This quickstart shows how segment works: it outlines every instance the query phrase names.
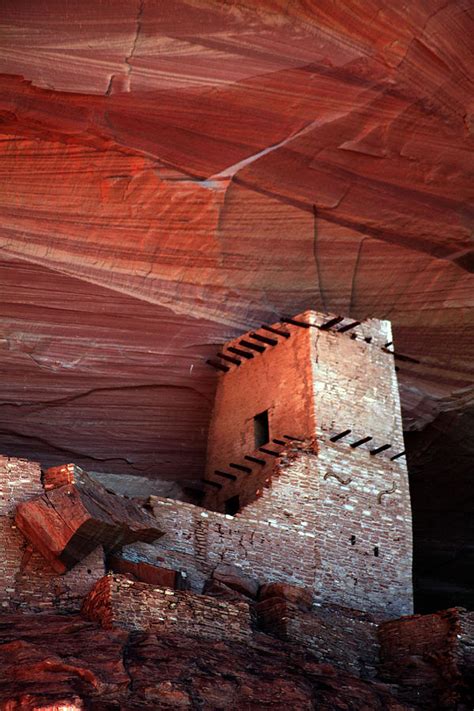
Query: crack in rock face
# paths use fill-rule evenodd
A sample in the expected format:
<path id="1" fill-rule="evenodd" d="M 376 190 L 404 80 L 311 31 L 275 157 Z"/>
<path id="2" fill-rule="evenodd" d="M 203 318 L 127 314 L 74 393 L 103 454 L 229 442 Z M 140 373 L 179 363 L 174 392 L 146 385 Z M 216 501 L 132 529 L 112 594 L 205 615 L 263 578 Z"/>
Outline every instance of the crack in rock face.
<path id="1" fill-rule="evenodd" d="M 0 408 L 0 449 L 6 454 L 30 457 L 49 467 L 71 459 L 93 471 L 178 481 L 201 478 L 216 378 L 205 363 L 224 342 L 262 324 L 310 308 L 344 314 L 358 320 L 370 317 L 391 319 L 397 350 L 421 362 L 400 362 L 399 379 L 409 458 L 413 463 L 415 537 L 425 582 L 451 571 L 441 587 L 459 591 L 466 587 L 462 534 L 474 504 L 469 460 L 474 358 L 471 158 L 473 145 L 469 40 L 473 31 L 469 2 L 390 4 L 317 6 L 313 3 L 173 1 L 124 0 L 119 4 L 43 2 L 38 14 L 27 0 L 8 2 L 4 12 L 0 79 L 1 281 L 5 288 L 1 317 L 0 352 L 3 381 Z M 434 482 L 441 506 L 424 510 Z M 453 510 L 465 523 L 444 525 Z"/>

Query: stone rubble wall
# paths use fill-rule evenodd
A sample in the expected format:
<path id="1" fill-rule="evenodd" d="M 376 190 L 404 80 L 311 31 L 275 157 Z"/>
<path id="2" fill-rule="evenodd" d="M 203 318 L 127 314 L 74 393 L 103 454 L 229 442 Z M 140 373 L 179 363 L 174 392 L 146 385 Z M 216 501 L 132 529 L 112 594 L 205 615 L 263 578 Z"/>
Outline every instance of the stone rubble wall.
<path id="1" fill-rule="evenodd" d="M 383 680 L 399 685 L 403 696 L 407 702 L 420 704 L 424 708 L 456 708 L 460 698 L 465 696 L 465 680 L 474 681 L 474 612 L 467 612 L 461 608 L 454 608 L 431 614 L 410 616 L 384 623 L 379 626 L 380 654 L 380 675 Z M 474 707 L 474 696 L 472 702 Z"/>
<path id="2" fill-rule="evenodd" d="M 274 457 L 255 448 L 253 419 L 256 414 L 268 409 L 271 441 L 263 448 L 278 452 L 282 447 L 273 440 L 284 441 L 287 434 L 320 445 L 322 439 L 349 429 L 347 444 L 369 436 L 373 439 L 360 446 L 365 451 L 385 445 L 392 445 L 381 457 L 388 459 L 404 450 L 399 391 L 393 355 L 383 347 L 392 340 L 391 326 L 387 321 L 367 320 L 350 332 L 324 331 L 313 328 L 306 329 L 288 324 L 284 326 L 290 337 L 275 336 L 278 345 L 267 346 L 264 353 L 256 353 L 250 361 L 243 358 L 240 366 L 231 365 L 228 373 L 218 375 L 218 385 L 209 434 L 206 478 L 215 484 L 205 483 L 204 507 L 225 512 L 225 501 L 238 494 L 242 508 L 256 499 L 263 488 L 272 477 Z M 295 318 L 307 323 L 322 323 L 326 318 L 310 310 Z M 250 471 L 243 473 L 230 464 L 245 465 Z M 245 459 L 247 454 L 263 461 L 265 465 Z M 235 476 L 236 481 L 217 474 L 216 470 Z M 223 349 L 240 344 L 238 339 L 226 345 Z"/>
<path id="3" fill-rule="evenodd" d="M 179 634 L 199 637 L 204 639 L 229 640 L 241 642 L 249 642 L 252 636 L 252 623 L 249 603 L 243 602 L 232 602 L 220 600 L 212 597 L 132 581 L 121 575 L 108 575 L 100 580 L 84 601 L 83 614 L 106 627 L 117 626 L 125 629 L 147 631 L 166 635 Z"/>
<path id="4" fill-rule="evenodd" d="M 392 341 L 391 325 L 389 321 L 368 320 L 350 332 L 343 334 L 332 331 L 312 330 L 314 339 L 312 364 L 313 368 L 314 402 L 317 438 L 326 433 L 336 434 L 350 428 L 349 441 L 353 442 L 370 435 L 372 440 L 363 446 L 368 449 L 387 444 L 392 444 L 391 456 L 404 450 L 403 434 L 399 390 L 393 355 L 383 350 L 384 345 Z M 370 343 L 364 342 L 362 335 L 373 339 Z M 356 339 L 351 338 L 351 334 L 358 335 Z"/>
<path id="5" fill-rule="evenodd" d="M 78 565 L 64 575 L 57 575 L 41 555 L 27 546 L 26 542 L 14 524 L 14 514 L 16 506 L 20 503 L 43 494 L 40 465 L 26 460 L 0 456 L 0 604 L 3 609 L 33 611 L 42 611 L 56 609 L 72 611 L 79 610 L 83 599 L 96 581 L 105 574 L 104 554 L 100 547 L 93 551 Z"/>
<path id="6" fill-rule="evenodd" d="M 316 607 L 310 612 L 301 610 L 295 605 L 281 598 L 270 598 L 257 604 L 258 622 L 262 629 L 271 634 L 275 634 L 284 640 L 300 644 L 315 653 L 321 662 L 332 664 L 362 678 L 372 678 L 376 676 L 379 652 L 376 621 L 371 617 L 352 610 L 334 606 Z"/>
<path id="7" fill-rule="evenodd" d="M 291 449 L 275 467 L 272 486 L 266 488 L 259 499 L 234 517 L 175 501 L 153 497 L 154 513 L 165 536 L 151 546 L 135 545 L 124 549 L 124 555 L 133 559 L 175 567 L 186 572 L 192 589 L 201 593 L 203 583 L 219 562 L 233 563 L 263 582 L 284 582 L 312 589 L 318 603 L 340 605 L 392 617 L 412 613 L 411 553 L 412 549 L 411 516 L 404 465 L 337 443 L 325 442 L 319 454 Z"/>
<path id="8" fill-rule="evenodd" d="M 254 357 L 249 360 L 243 358 L 240 367 L 232 366 L 230 372 L 218 375 L 218 382 L 208 438 L 206 477 L 223 485 L 227 481 L 213 474 L 216 469 L 236 474 L 236 470 L 228 467 L 230 463 L 245 465 L 258 474 L 261 466 L 244 459 L 245 455 L 252 455 L 271 462 L 272 457 L 255 450 L 254 416 L 268 409 L 270 439 L 281 437 L 285 434 L 302 438 L 312 438 L 315 433 L 314 410 L 312 399 L 311 356 L 311 338 L 308 330 L 284 328 L 292 333 L 289 339 L 276 335 L 277 346 L 269 346 L 261 353 L 253 351 Z M 205 487 L 208 494 L 205 504 L 207 508 L 214 508 L 215 490 Z M 240 337 L 224 347 L 239 346 Z M 262 331 L 262 335 L 273 337 L 273 335 Z M 274 449 L 270 442 L 268 449 Z"/>
<path id="9" fill-rule="evenodd" d="M 160 562 L 169 567 L 176 565 L 186 573 L 192 590 L 202 593 L 202 585 L 219 563 L 235 564 L 246 574 L 256 578 L 261 582 L 282 581 L 314 589 L 318 560 L 314 534 L 303 530 L 297 532 L 277 522 L 250 520 L 209 511 L 190 504 L 153 497 L 153 506 L 160 528 L 167 533 L 153 545 L 135 544 L 123 548 L 122 555 L 132 560 L 154 563 Z"/>

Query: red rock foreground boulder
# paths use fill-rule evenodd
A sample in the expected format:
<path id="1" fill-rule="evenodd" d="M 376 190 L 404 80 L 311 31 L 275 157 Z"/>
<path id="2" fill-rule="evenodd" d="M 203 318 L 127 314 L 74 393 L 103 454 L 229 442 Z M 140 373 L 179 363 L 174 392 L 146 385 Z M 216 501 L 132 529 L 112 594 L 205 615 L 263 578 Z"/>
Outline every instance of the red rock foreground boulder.
<path id="1" fill-rule="evenodd" d="M 52 708 L 121 710 L 150 709 L 286 709 L 333 711 L 337 709 L 399 711 L 410 708 L 397 702 L 385 686 L 362 681 L 316 662 L 313 657 L 301 650 L 261 635 L 250 646 L 235 642 L 215 641 L 182 636 L 164 636 L 148 633 L 129 633 L 119 630 L 104 630 L 76 615 L 64 616 L 48 615 L 0 615 L 0 709 L 11 711 Z"/>
<path id="2" fill-rule="evenodd" d="M 28 540 L 44 557 L 58 574 L 62 574 L 84 558 L 99 545 L 103 545 L 106 551 L 137 541 L 152 542 L 164 534 L 157 528 L 156 520 L 149 515 L 137 504 L 110 493 L 78 467 L 71 464 L 47 470 L 44 477 L 45 494 L 35 499 L 19 504 L 16 511 L 15 521 L 19 529 Z"/>

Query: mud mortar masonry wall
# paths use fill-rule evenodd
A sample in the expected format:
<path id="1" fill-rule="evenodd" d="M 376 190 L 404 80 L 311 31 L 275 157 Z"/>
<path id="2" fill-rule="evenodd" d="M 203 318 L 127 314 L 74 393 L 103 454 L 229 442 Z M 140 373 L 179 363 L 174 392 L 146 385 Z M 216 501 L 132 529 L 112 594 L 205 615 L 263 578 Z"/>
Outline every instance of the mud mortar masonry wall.
<path id="1" fill-rule="evenodd" d="M 379 649 L 377 633 L 378 625 L 370 616 L 337 606 L 314 607 L 312 611 L 302 611 L 287 601 L 274 597 L 258 604 L 258 622 L 262 629 L 283 639 L 301 644 L 307 649 L 311 650 L 322 661 L 345 669 L 355 675 L 365 678 L 375 677 L 378 663 Z"/>
<path id="2" fill-rule="evenodd" d="M 433 709 L 440 698 L 444 708 L 456 708 L 474 668 L 473 644 L 474 614 L 454 609 L 433 615 L 407 617 L 412 611 L 412 524 L 406 463 L 402 454 L 401 419 L 393 357 L 384 346 L 391 338 L 390 325 L 372 320 L 358 326 L 354 336 L 317 328 L 323 317 L 310 311 L 293 320 L 307 325 L 276 324 L 268 330 L 284 340 L 273 340 L 220 378 L 210 437 L 206 508 L 165 498 L 150 497 L 154 518 L 135 503 L 98 490 L 86 473 L 70 464 L 48 470 L 42 479 L 38 463 L 0 457 L 0 603 L 4 608 L 40 611 L 46 609 L 77 610 L 104 626 L 146 631 L 165 636 L 187 635 L 198 638 L 258 644 L 263 631 L 312 651 L 320 661 L 329 662 L 363 678 L 376 678 L 404 686 L 400 694 L 407 703 Z M 79 562 L 64 575 L 56 575 L 43 558 L 24 543 L 12 520 L 17 505 L 40 496 L 49 515 L 44 489 L 61 494 L 62 486 L 71 488 L 53 525 L 45 514 L 42 530 Z M 77 506 L 82 501 L 90 544 L 98 547 L 84 560 L 66 533 L 64 546 L 57 532 Z M 103 546 L 114 554 L 115 565 L 139 575 L 148 563 L 147 583 L 104 572 Z M 268 443 L 257 445 L 256 416 L 268 412 Z M 26 510 L 38 511 L 34 501 L 17 509 L 17 523 Z M 83 494 L 80 500 L 69 496 L 75 486 Z M 227 513 L 229 500 L 239 501 L 232 514 Z M 31 528 L 37 531 L 39 517 L 31 515 Z M 78 524 L 74 535 L 84 535 L 84 526 Z M 22 528 L 33 546 L 36 538 Z M 239 347 L 255 333 L 236 341 Z M 154 541 L 125 545 L 123 541 Z"/>
<path id="3" fill-rule="evenodd" d="M 390 457 L 404 449 L 400 399 L 394 357 L 383 347 L 392 341 L 391 322 L 369 319 L 349 333 L 342 333 L 316 330 L 313 336 L 313 371 L 315 420 L 317 437 L 325 433 L 336 434 L 347 429 L 351 430 L 349 441 L 353 442 L 370 435 L 372 439 L 361 446 L 369 450 L 388 443 L 392 448 L 381 456 Z M 358 336 L 353 339 L 350 334 Z M 364 338 L 370 339 L 369 344 Z"/>
<path id="4" fill-rule="evenodd" d="M 178 591 L 163 587 L 158 587 L 132 581 L 121 575 L 108 575 L 98 582 L 84 602 L 83 614 L 106 627 L 117 626 L 131 630 L 146 630 L 167 635 L 175 633 L 189 635 L 209 639 L 229 639 L 234 641 L 249 642 L 252 635 L 250 609 L 246 602 L 236 602 L 220 601 L 213 597 Z"/>
<path id="5" fill-rule="evenodd" d="M 332 436 L 345 431 L 348 443 L 364 440 L 359 446 L 367 451 L 386 445 L 391 447 L 378 455 L 387 459 L 403 451 L 402 421 L 397 380 L 393 356 L 385 347 L 392 339 L 390 322 L 369 320 L 347 333 L 316 328 L 326 319 L 321 315 L 311 311 L 295 317 L 296 322 L 307 324 L 308 328 L 287 324 L 273 324 L 274 332 L 252 332 L 228 344 L 222 349 L 223 355 L 245 351 L 243 344 L 254 344 L 260 351 L 247 350 L 247 358 L 238 358 L 239 365 L 231 365 L 228 373 L 219 373 L 215 404 L 209 429 L 205 507 L 224 512 L 226 500 L 239 494 L 241 508 L 252 501 L 270 476 L 274 457 L 289 435 L 319 445 L 322 435 Z M 255 439 L 255 417 L 266 412 L 269 429 L 268 444 L 261 447 Z M 254 336 L 270 340 L 273 345 L 256 341 Z"/>
<path id="6" fill-rule="evenodd" d="M 261 452 L 255 452 L 254 427 L 254 416 L 268 409 L 270 439 L 287 434 L 302 438 L 309 438 L 315 431 L 312 378 L 311 335 L 307 330 L 301 330 L 261 353 L 255 351 L 253 357 L 228 373 L 219 375 L 215 401 L 209 431 L 206 476 L 222 483 L 222 479 L 216 478 L 213 472 L 220 469 L 237 474 L 237 470 L 228 469 L 231 462 L 251 467 L 257 473 L 261 467 L 248 462 L 244 457 L 253 454 L 262 460 L 269 459 Z M 244 338 L 227 344 L 226 348 L 239 345 Z"/>
<path id="7" fill-rule="evenodd" d="M 292 447 L 275 467 L 272 483 L 259 500 L 234 517 L 175 501 L 153 497 L 154 512 L 165 535 L 153 545 L 135 544 L 124 549 L 125 557 L 184 570 L 194 591 L 201 593 L 203 582 L 220 562 L 237 564 L 243 571 L 258 578 L 260 582 L 279 581 L 311 588 L 318 603 L 332 603 L 393 617 L 412 613 L 411 567 L 411 517 L 406 508 L 407 496 L 405 470 L 398 463 L 377 460 L 365 452 L 358 452 L 330 442 L 318 455 Z"/>
<path id="8" fill-rule="evenodd" d="M 269 331 L 252 332 L 222 348 L 223 355 L 246 348 L 251 357 L 241 357 L 226 373 L 220 373 L 209 438 L 205 507 L 223 513 L 232 501 L 238 510 L 234 519 L 218 519 L 204 512 L 183 524 L 184 538 L 175 530 L 159 544 L 170 552 L 166 562 L 177 564 L 181 555 L 195 556 L 204 572 L 216 555 L 248 569 L 268 580 L 279 580 L 311 587 L 318 602 L 338 604 L 391 617 L 412 613 L 412 522 L 407 469 L 403 453 L 403 439 L 399 395 L 393 356 L 385 347 L 392 341 L 390 322 L 370 320 L 354 327 L 334 318 L 340 331 L 324 328 L 325 317 L 310 310 L 285 323 L 274 324 Z M 265 411 L 269 426 L 268 443 L 259 446 L 255 423 Z M 206 515 L 209 527 L 203 531 Z M 174 513 L 181 518 L 183 508 Z M 252 342 L 259 350 L 251 350 Z"/>
<path id="9" fill-rule="evenodd" d="M 463 704 L 458 705 L 466 690 L 466 682 L 472 685 L 474 678 L 474 612 L 468 612 L 461 608 L 455 608 L 428 615 L 417 615 L 387 622 L 379 626 L 380 660 L 379 675 L 387 682 L 400 684 L 400 695 L 408 702 L 416 702 L 422 708 L 472 708 Z"/>
<path id="10" fill-rule="evenodd" d="M 98 548 L 65 575 L 56 575 L 41 555 L 27 546 L 24 539 L 14 525 L 14 508 L 20 503 L 43 494 L 40 465 L 34 462 L 0 456 L 0 603 L 3 609 L 14 609 L 40 611 L 56 608 L 64 610 L 79 610 L 84 596 L 88 593 L 91 587 L 105 573 L 103 550 Z"/>

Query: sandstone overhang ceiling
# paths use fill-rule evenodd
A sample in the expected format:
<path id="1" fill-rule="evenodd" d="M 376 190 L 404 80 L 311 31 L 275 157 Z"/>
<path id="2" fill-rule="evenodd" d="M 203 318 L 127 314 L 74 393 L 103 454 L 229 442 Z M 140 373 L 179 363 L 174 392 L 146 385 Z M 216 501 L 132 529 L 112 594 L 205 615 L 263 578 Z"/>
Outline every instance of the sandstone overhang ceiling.
<path id="1" fill-rule="evenodd" d="M 432 453 L 440 450 L 430 470 L 441 483 L 458 477 L 473 489 L 467 472 L 474 410 L 473 364 L 472 135 L 474 108 L 472 89 L 473 9 L 470 0 L 328 2 L 268 0 L 225 1 L 73 0 L 4 0 L 0 57 L 0 238 L 3 297 L 1 347 L 4 382 L 0 414 L 0 442 L 5 453 L 38 457 L 46 466 L 72 460 L 94 470 L 169 478 L 195 478 L 201 476 L 215 376 L 204 364 L 219 344 L 257 325 L 310 308 L 363 318 L 391 318 L 398 350 L 421 361 L 402 364 L 399 372 L 406 430 L 422 431 Z M 464 453 L 455 472 L 442 444 L 454 440 Z M 415 478 L 430 482 L 420 448 L 414 449 Z M 430 521 L 437 506 L 427 502 Z"/>

